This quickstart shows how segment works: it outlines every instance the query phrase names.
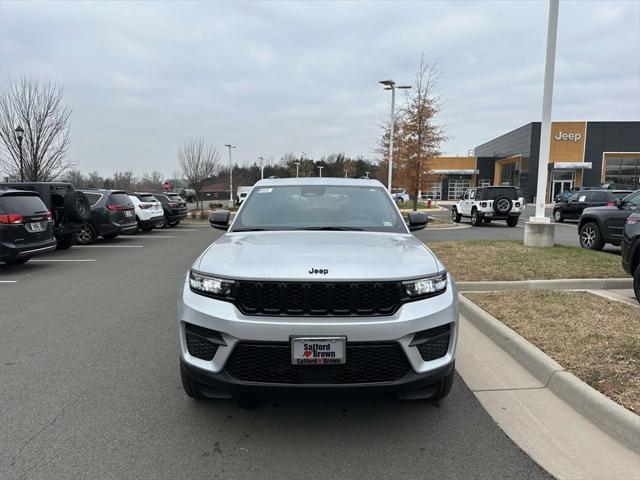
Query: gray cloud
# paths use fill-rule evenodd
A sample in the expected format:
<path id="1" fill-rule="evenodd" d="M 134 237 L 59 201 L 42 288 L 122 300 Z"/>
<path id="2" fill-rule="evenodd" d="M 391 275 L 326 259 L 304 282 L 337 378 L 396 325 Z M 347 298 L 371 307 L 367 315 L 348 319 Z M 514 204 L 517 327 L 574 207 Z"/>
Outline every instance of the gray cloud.
<path id="1" fill-rule="evenodd" d="M 124 169 L 170 173 L 176 169 L 176 151 L 184 137 L 201 134 L 220 147 L 229 141 L 238 145 L 234 158 L 248 163 L 260 155 L 277 159 L 289 151 L 316 156 L 340 150 L 351 155 L 371 155 L 381 123 L 388 116 L 389 98 L 376 81 L 389 77 L 402 82 L 411 82 L 422 50 L 443 72 L 438 91 L 445 104 L 439 120 L 448 126 L 451 138 L 444 147 L 447 154 L 466 154 L 467 150 L 510 129 L 540 118 L 548 2 L 106 2 L 1 1 L 0 6 L 0 78 L 27 74 L 55 79 L 65 86 L 66 97 L 73 107 L 73 143 L 71 158 L 83 171 L 97 170 L 105 174 Z M 634 0 L 614 2 L 561 1 L 553 117 L 559 120 L 640 120 L 640 3 Z"/>

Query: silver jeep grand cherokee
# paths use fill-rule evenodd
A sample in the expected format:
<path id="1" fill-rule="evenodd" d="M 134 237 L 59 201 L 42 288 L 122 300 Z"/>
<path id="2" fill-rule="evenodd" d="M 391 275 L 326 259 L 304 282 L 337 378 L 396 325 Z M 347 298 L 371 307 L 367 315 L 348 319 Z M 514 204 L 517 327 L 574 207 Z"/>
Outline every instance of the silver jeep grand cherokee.
<path id="1" fill-rule="evenodd" d="M 212 226 L 228 232 L 207 248 L 193 264 L 179 296 L 177 313 L 181 356 L 181 375 L 185 393 L 194 398 L 225 398 L 250 392 L 271 394 L 287 390 L 393 392 L 403 398 L 427 398 L 438 401 L 450 392 L 454 373 L 454 356 L 458 330 L 457 293 L 455 283 L 432 252 L 409 232 L 426 227 L 427 219 L 425 213 L 410 212 L 408 228 L 384 185 L 374 180 L 302 178 L 261 180 L 255 186 L 229 227 L 229 211 L 214 212 L 209 219 Z"/>

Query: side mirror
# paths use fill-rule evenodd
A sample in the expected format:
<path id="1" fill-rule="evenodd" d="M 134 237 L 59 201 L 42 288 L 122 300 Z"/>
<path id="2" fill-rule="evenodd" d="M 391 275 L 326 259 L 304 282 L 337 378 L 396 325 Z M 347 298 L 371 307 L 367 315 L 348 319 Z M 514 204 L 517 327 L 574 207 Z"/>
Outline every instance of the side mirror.
<path id="1" fill-rule="evenodd" d="M 428 215 L 424 212 L 410 211 L 408 214 L 408 222 L 409 230 L 412 231 L 422 230 L 422 229 L 426 228 L 428 221 Z"/>
<path id="2" fill-rule="evenodd" d="M 623 199 L 619 198 L 615 200 L 615 203 L 616 207 L 620 209 L 623 208 L 624 203 Z"/>
<path id="3" fill-rule="evenodd" d="M 209 222 L 212 227 L 221 230 L 227 231 L 229 227 L 230 213 L 228 210 L 217 210 L 210 214 L 209 218 Z"/>
<path id="4" fill-rule="evenodd" d="M 462 200 L 464 200 L 464 194 L 460 195 L 459 199 Z"/>

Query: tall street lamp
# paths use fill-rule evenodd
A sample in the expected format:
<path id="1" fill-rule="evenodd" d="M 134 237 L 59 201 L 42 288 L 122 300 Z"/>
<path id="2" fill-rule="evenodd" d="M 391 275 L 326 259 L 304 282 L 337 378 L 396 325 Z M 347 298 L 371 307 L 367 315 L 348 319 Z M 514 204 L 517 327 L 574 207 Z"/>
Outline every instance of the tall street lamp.
<path id="1" fill-rule="evenodd" d="M 390 126 L 389 155 L 388 180 L 388 189 L 391 193 L 392 185 L 393 152 L 395 114 L 395 89 L 411 89 L 410 85 L 397 86 L 393 80 L 385 80 L 378 82 L 385 85 L 385 90 L 391 90 L 391 103 Z"/>
<path id="2" fill-rule="evenodd" d="M 294 162 L 294 163 L 296 167 L 296 178 L 299 178 L 299 172 L 300 162 Z"/>
<path id="3" fill-rule="evenodd" d="M 264 157 L 260 156 L 259 158 L 258 156 L 258 160 L 260 160 L 261 170 L 261 179 L 264 179 Z"/>
<path id="4" fill-rule="evenodd" d="M 19 156 L 20 178 L 21 183 L 24 181 L 23 162 L 23 154 L 22 145 L 24 134 L 24 130 L 21 126 L 17 126 L 14 131 L 17 141 L 19 149 Z"/>
<path id="5" fill-rule="evenodd" d="M 322 178 L 322 169 L 325 167 L 321 166 L 316 167 L 318 168 L 319 172 L 319 177 Z"/>
<path id="6" fill-rule="evenodd" d="M 230 175 L 230 198 L 231 206 L 233 206 L 233 174 L 232 155 L 231 150 L 237 146 L 230 144 L 225 144 L 225 147 L 227 147 L 229 152 Z"/>

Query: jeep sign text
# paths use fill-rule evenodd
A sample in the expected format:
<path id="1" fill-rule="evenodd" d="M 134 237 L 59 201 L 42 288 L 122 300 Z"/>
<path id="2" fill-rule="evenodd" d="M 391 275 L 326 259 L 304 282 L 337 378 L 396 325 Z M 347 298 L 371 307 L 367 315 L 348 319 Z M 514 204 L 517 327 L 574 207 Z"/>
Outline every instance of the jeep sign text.
<path id="1" fill-rule="evenodd" d="M 580 133 L 565 133 L 561 131 L 559 131 L 557 135 L 554 138 L 555 140 L 560 141 L 571 141 L 576 142 L 580 141 L 580 140 L 582 136 Z"/>

